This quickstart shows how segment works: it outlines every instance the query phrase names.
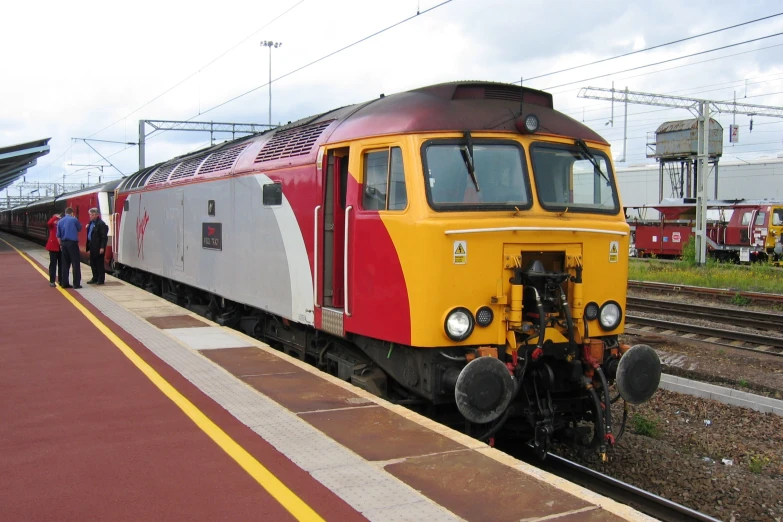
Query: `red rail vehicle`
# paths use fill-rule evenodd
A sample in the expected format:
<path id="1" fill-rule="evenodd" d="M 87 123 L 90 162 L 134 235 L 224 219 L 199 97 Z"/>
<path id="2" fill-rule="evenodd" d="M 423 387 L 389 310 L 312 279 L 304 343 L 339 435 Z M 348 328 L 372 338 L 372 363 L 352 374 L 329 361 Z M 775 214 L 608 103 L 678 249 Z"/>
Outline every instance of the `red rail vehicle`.
<path id="1" fill-rule="evenodd" d="M 0 230 L 10 232 L 45 245 L 48 237 L 47 221 L 55 213 L 63 214 L 66 208 L 71 207 L 74 211 L 74 215 L 84 225 L 79 235 L 79 243 L 82 260 L 89 264 L 89 255 L 86 251 L 86 236 L 90 208 L 98 208 L 102 219 L 109 226 L 109 240 L 105 253 L 105 264 L 107 269 L 111 268 L 113 256 L 112 248 L 114 232 L 113 202 L 116 188 L 121 180 L 116 180 L 77 191 L 41 199 L 33 202 L 0 212 Z"/>
<path id="2" fill-rule="evenodd" d="M 780 261 L 783 257 L 781 238 L 783 234 L 783 203 L 764 200 L 759 201 L 736 200 L 732 201 L 713 201 L 708 204 L 707 247 L 709 255 L 717 259 L 737 261 Z M 678 200 L 668 200 L 659 205 L 625 208 L 633 238 L 632 253 L 639 257 L 651 257 L 675 258 L 682 255 L 683 247 L 695 233 L 695 200 L 689 198 Z M 660 216 L 656 219 L 645 219 L 648 210 L 656 210 Z"/>

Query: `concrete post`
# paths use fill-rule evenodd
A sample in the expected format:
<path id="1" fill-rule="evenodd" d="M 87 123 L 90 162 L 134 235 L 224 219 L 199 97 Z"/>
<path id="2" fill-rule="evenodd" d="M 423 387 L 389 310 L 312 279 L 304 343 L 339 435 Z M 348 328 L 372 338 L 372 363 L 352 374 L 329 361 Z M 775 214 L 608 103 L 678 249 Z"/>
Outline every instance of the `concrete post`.
<path id="1" fill-rule="evenodd" d="M 707 181 L 709 170 L 709 143 L 710 109 L 708 101 L 700 101 L 700 107 L 698 125 L 698 173 L 696 203 L 696 261 L 698 265 L 702 265 L 706 264 L 706 255 L 707 247 L 706 240 L 707 236 L 706 232 L 707 204 Z"/>

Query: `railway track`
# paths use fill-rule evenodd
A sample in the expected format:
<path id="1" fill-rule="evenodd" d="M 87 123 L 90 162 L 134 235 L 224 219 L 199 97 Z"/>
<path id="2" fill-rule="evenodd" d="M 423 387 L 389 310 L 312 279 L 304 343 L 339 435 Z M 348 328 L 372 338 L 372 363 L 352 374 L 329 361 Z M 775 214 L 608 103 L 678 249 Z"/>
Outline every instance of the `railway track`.
<path id="1" fill-rule="evenodd" d="M 783 332 L 783 314 L 719 308 L 712 306 L 695 305 L 690 303 L 670 302 L 653 299 L 634 297 L 627 297 L 627 305 L 629 312 L 643 312 L 669 314 L 696 319 L 706 320 L 714 322 L 777 332 Z"/>
<path id="2" fill-rule="evenodd" d="M 545 460 L 541 461 L 531 455 L 522 457 L 515 455 L 515 457 L 523 459 L 544 470 L 596 493 L 630 506 L 652 517 L 665 522 L 719 522 L 715 518 L 654 494 L 549 452 Z"/>
<path id="3" fill-rule="evenodd" d="M 744 292 L 728 289 L 718 289 L 665 283 L 636 281 L 630 280 L 628 283 L 628 290 L 638 290 L 649 291 L 668 294 L 677 293 L 722 300 L 734 300 L 738 298 L 744 299 L 751 303 L 769 305 L 777 305 L 783 308 L 783 294 L 774 294 L 755 292 Z"/>
<path id="4" fill-rule="evenodd" d="M 702 341 L 734 348 L 776 355 L 783 356 L 783 338 L 778 338 L 729 330 L 724 330 L 708 327 L 631 315 L 627 315 L 625 320 L 626 332 L 633 334 L 641 334 L 658 333 L 662 335 L 678 335 L 687 339 Z"/>

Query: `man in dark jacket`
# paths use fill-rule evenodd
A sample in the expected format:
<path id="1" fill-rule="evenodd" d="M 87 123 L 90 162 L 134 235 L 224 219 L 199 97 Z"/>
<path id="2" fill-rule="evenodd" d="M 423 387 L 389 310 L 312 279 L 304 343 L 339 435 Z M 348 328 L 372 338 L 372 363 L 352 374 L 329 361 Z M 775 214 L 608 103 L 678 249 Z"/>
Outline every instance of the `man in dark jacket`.
<path id="1" fill-rule="evenodd" d="M 101 220 L 99 212 L 97 208 L 93 208 L 89 210 L 90 220 L 87 231 L 87 237 L 86 250 L 89 254 L 93 276 L 91 280 L 87 281 L 87 284 L 96 284 L 100 285 L 104 284 L 105 274 L 104 257 L 108 239 L 108 226 Z"/>

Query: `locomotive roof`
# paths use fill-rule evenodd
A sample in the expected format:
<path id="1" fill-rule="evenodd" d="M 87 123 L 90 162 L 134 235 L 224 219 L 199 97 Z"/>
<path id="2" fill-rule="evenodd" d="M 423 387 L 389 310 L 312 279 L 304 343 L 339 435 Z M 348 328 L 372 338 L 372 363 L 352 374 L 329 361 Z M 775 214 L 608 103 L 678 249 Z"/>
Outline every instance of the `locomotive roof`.
<path id="1" fill-rule="evenodd" d="M 230 172 L 245 172 L 260 168 L 265 169 L 313 163 L 321 145 L 377 136 L 438 131 L 519 132 L 514 124 L 519 117 L 534 113 L 539 119 L 541 133 L 567 136 L 607 144 L 603 138 L 587 126 L 555 110 L 550 93 L 510 84 L 478 81 L 459 81 L 433 85 L 377 98 L 366 102 L 339 108 L 299 120 L 277 128 L 181 156 L 141 170 L 124 181 L 118 189 L 128 190 L 177 181 L 185 182 L 202 174 L 224 175 Z"/>

